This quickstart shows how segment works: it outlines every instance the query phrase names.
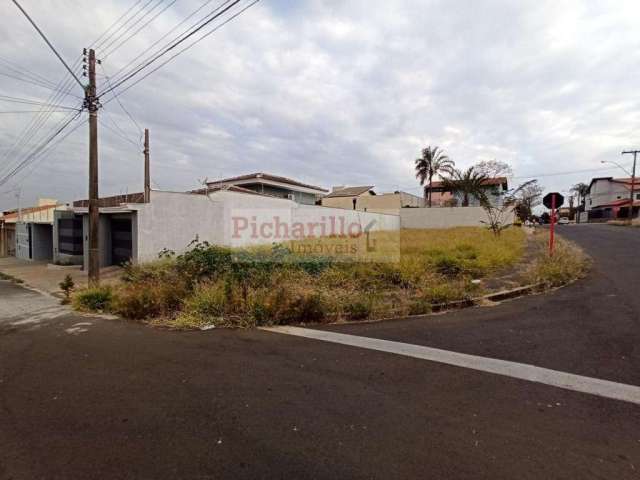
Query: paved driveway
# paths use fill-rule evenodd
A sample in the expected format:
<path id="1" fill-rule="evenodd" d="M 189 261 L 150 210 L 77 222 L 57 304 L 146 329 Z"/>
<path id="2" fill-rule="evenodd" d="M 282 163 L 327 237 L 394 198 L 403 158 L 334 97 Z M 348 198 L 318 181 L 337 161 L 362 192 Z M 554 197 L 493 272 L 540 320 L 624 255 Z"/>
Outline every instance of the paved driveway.
<path id="1" fill-rule="evenodd" d="M 0 323 L 0 479 L 236 478 L 519 478 L 638 478 L 640 467 L 640 405 L 420 359 L 262 331 L 163 332 L 128 322 L 81 317 L 62 310 L 35 323 L 18 323 L 32 314 L 7 307 L 4 301 L 38 303 L 30 292 L 0 281 L 0 306 L 4 318 Z M 329 328 L 360 336 L 382 338 L 532 364 L 639 386 L 638 303 L 629 295 L 638 287 L 624 280 L 638 275 L 637 257 L 623 257 L 627 243 L 636 241 L 640 232 L 602 226 L 567 227 L 565 234 L 584 244 L 596 256 L 596 270 L 590 278 L 548 295 L 517 300 L 492 308 L 481 308 L 423 319 Z"/>

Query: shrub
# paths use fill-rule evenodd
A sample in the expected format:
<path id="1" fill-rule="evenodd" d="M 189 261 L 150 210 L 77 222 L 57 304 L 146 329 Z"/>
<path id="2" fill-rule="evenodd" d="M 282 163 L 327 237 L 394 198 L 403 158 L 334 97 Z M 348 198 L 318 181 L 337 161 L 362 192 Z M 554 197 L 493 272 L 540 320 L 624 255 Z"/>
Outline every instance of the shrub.
<path id="1" fill-rule="evenodd" d="M 222 274 L 228 270 L 233 260 L 233 252 L 230 248 L 211 245 L 207 242 L 195 243 L 192 249 L 177 257 L 176 261 L 177 269 L 188 277 L 196 279 L 207 278 L 214 278 Z"/>
<path id="2" fill-rule="evenodd" d="M 96 287 L 92 287 L 79 291 L 73 298 L 73 304 L 76 309 L 87 311 L 108 311 L 111 305 L 113 298 L 113 292 L 111 286 L 100 286 Z"/>
<path id="3" fill-rule="evenodd" d="M 74 288 L 75 284 L 70 274 L 67 274 L 64 279 L 64 280 L 59 283 L 59 288 L 63 291 L 65 296 L 61 303 L 66 304 L 70 303 L 71 294 Z"/>
<path id="4" fill-rule="evenodd" d="M 367 319 L 371 316 L 373 309 L 373 303 L 371 299 L 363 296 L 359 296 L 354 299 L 347 302 L 344 308 L 344 313 L 347 319 L 352 320 L 363 320 Z"/>

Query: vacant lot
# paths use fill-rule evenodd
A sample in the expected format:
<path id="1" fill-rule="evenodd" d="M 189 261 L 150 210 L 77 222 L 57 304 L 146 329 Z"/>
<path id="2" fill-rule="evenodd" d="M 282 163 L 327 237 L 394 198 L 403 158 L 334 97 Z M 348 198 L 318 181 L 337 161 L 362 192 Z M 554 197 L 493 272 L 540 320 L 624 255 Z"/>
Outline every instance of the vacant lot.
<path id="1" fill-rule="evenodd" d="M 497 238 L 483 228 L 457 228 L 444 230 L 408 230 L 399 235 L 383 232 L 357 238 L 344 237 L 324 238 L 251 249 L 232 249 L 197 243 L 185 255 L 163 258 L 151 263 L 127 267 L 119 285 L 79 292 L 75 297 L 75 306 L 81 309 L 110 311 L 128 318 L 144 320 L 177 328 L 195 328 L 212 324 L 220 326 L 244 326 L 344 320 L 359 320 L 430 312 L 433 304 L 464 299 L 479 294 L 481 287 L 472 281 L 514 264 L 522 257 L 526 235 L 518 228 L 509 229 Z"/>

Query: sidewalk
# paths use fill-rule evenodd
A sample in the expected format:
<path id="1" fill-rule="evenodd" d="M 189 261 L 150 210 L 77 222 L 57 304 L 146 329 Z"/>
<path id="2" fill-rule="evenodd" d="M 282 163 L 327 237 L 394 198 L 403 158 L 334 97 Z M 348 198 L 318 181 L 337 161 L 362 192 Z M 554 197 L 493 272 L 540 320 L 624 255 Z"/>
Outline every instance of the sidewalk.
<path id="1" fill-rule="evenodd" d="M 21 280 L 27 285 L 38 290 L 51 294 L 58 295 L 62 294 L 58 284 L 64 279 L 67 274 L 70 274 L 75 284 L 75 289 L 87 287 L 87 273 L 78 266 L 67 266 L 63 267 L 43 262 L 37 262 L 24 260 L 13 257 L 0 258 L 0 272 Z M 122 269 L 119 267 L 109 267 L 101 270 L 101 280 L 108 282 L 113 282 L 117 280 Z"/>

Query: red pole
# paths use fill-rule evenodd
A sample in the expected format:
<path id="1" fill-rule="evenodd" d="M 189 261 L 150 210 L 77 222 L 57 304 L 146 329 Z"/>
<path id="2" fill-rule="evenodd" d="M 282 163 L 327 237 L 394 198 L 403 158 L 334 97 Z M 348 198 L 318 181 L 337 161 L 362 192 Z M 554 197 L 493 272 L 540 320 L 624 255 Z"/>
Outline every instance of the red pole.
<path id="1" fill-rule="evenodd" d="M 549 255 L 553 257 L 554 245 L 555 222 L 556 218 L 556 196 L 555 193 L 552 197 L 552 206 L 551 210 L 552 210 L 550 230 L 549 251 Z"/>

